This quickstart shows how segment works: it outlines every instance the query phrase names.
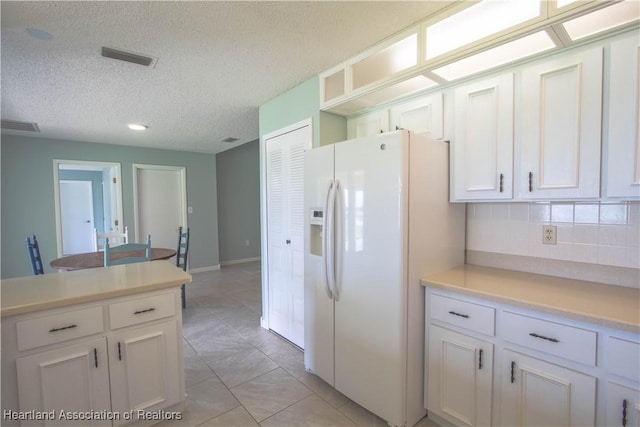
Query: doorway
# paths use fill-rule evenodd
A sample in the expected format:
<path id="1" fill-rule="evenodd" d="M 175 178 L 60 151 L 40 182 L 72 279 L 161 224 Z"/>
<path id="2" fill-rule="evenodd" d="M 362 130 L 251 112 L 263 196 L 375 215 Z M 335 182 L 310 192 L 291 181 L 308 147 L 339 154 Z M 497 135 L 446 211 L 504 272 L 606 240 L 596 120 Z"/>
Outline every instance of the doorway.
<path id="1" fill-rule="evenodd" d="M 153 247 L 175 248 L 177 244 L 177 231 L 180 226 L 187 229 L 186 174 L 185 167 L 133 164 L 134 188 L 134 220 L 136 232 L 136 242 L 144 242 L 147 235 L 151 235 L 151 242 Z"/>
<path id="2" fill-rule="evenodd" d="M 99 232 L 112 231 L 120 231 L 124 229 L 122 222 L 122 195 L 120 173 L 120 164 L 116 163 L 54 159 L 53 163 L 57 248 L 58 257 L 93 251 L 93 228 Z"/>

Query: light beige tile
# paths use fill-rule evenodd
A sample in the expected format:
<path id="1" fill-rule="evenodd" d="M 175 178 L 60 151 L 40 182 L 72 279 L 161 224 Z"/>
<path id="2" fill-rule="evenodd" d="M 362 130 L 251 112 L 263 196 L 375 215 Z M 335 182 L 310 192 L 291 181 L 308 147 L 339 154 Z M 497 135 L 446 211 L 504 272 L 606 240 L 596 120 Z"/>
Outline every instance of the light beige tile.
<path id="1" fill-rule="evenodd" d="M 185 410 L 182 414 L 182 420 L 167 423 L 167 426 L 196 426 L 207 420 L 218 416 L 234 408 L 240 406 L 240 403 L 218 378 L 212 378 L 187 388 L 187 398 L 185 404 Z"/>
<path id="2" fill-rule="evenodd" d="M 384 420 L 361 406 L 354 402 L 350 401 L 338 409 L 341 412 L 357 425 L 359 426 L 376 427 L 387 427 L 388 423 Z"/>
<path id="3" fill-rule="evenodd" d="M 251 349 L 237 353 L 231 356 L 222 358 L 218 356 L 203 356 L 204 361 L 211 367 L 216 374 L 224 383 L 229 388 L 233 387 L 277 368 L 279 366 L 257 349 L 253 348 Z"/>
<path id="4" fill-rule="evenodd" d="M 208 379 L 215 377 L 215 375 L 211 368 L 198 356 L 188 356 L 184 357 L 185 377 L 185 383 L 187 387 L 191 386 Z"/>
<path id="5" fill-rule="evenodd" d="M 349 399 L 339 392 L 333 387 L 316 375 L 308 373 L 297 379 L 330 405 L 335 408 L 339 408 L 349 401 Z"/>
<path id="6" fill-rule="evenodd" d="M 311 395 L 303 400 L 294 404 L 261 422 L 261 426 L 271 426 L 276 427 L 295 426 L 299 427 L 310 426 L 324 426 L 339 427 L 344 426 L 353 427 L 357 426 L 343 414 L 333 408 L 317 396 Z"/>
<path id="7" fill-rule="evenodd" d="M 229 411 L 215 418 L 209 420 L 199 425 L 205 427 L 255 427 L 260 426 L 244 408 L 240 406 Z"/>
<path id="8" fill-rule="evenodd" d="M 231 390 L 236 397 L 253 417 L 259 422 L 265 419 L 287 407 L 303 399 L 311 394 L 310 390 L 292 376 L 282 369 L 278 368 L 268 373 L 232 388 Z"/>
<path id="9" fill-rule="evenodd" d="M 303 352 L 291 345 L 287 345 L 279 351 L 269 355 L 269 358 L 295 377 L 298 378 L 306 374 L 304 367 Z"/>

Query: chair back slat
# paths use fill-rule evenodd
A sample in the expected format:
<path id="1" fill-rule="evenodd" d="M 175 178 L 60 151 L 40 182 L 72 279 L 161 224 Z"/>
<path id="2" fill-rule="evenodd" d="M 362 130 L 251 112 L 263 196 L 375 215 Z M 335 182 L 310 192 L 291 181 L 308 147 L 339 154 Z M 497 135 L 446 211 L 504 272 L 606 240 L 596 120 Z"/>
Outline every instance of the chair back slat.
<path id="1" fill-rule="evenodd" d="M 104 248 L 104 240 L 109 239 L 111 248 L 124 244 L 128 244 L 128 227 L 124 227 L 122 232 L 117 231 L 113 231 L 104 233 L 98 233 L 97 229 L 93 228 L 93 241 L 94 249 L 96 252 Z"/>
<path id="2" fill-rule="evenodd" d="M 132 243 L 123 244 L 113 247 L 109 246 L 109 239 L 105 239 L 104 256 L 104 266 L 106 267 L 116 265 L 150 261 L 151 259 L 151 240 L 150 235 L 148 235 L 146 244 Z"/>
<path id="3" fill-rule="evenodd" d="M 178 237 L 176 255 L 176 266 L 186 271 L 187 267 L 188 254 L 189 248 L 190 230 L 188 227 L 186 232 L 183 232 L 183 228 L 179 226 L 178 231 Z"/>
<path id="4" fill-rule="evenodd" d="M 44 270 L 41 256 L 37 239 L 34 233 L 32 236 L 27 236 L 26 241 L 26 247 L 29 260 L 30 266 L 34 275 L 44 274 Z"/>

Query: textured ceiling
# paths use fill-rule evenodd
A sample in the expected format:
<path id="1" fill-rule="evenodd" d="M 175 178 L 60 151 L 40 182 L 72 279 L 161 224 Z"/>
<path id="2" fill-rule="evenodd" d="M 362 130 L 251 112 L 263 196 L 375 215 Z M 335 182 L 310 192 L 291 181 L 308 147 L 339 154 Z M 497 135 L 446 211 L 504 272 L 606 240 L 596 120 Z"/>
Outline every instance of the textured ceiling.
<path id="1" fill-rule="evenodd" d="M 1 5 L 1 49 L 2 119 L 37 123 L 42 133 L 3 130 L 3 134 L 33 135 L 49 138 L 215 153 L 258 138 L 258 107 L 296 85 L 358 53 L 444 7 L 452 1 L 312 1 L 290 2 L 244 1 L 134 1 L 51 1 L 39 2 L 2 0 Z M 100 57 L 102 45 L 159 58 L 153 68 Z M 53 37 L 43 41 L 29 34 L 27 28 L 45 31 Z M 146 132 L 132 132 L 125 125 L 133 122 L 149 125 Z M 220 142 L 228 136 L 240 139 L 232 144 Z"/>

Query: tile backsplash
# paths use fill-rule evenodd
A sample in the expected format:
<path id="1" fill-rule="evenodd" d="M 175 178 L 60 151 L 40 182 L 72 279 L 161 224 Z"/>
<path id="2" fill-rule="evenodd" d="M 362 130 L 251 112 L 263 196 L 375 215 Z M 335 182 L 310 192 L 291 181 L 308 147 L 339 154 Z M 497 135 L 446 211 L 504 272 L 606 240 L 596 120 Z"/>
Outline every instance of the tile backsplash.
<path id="1" fill-rule="evenodd" d="M 599 203 L 573 202 L 519 202 L 515 203 L 467 203 L 467 250 L 507 254 L 630 268 L 640 269 L 640 202 Z M 548 224 L 557 226 L 557 245 L 542 244 L 543 226 Z"/>

